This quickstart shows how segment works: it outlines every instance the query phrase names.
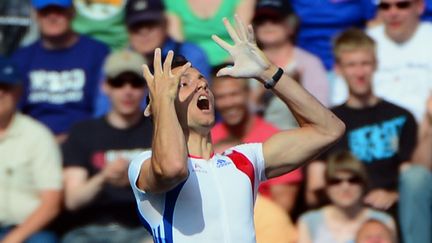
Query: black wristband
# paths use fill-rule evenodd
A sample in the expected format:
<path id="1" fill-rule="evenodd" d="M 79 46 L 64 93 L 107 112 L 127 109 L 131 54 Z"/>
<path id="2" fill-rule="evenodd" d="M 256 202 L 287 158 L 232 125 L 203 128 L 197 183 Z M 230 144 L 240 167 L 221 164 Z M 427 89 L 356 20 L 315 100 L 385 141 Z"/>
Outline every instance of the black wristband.
<path id="1" fill-rule="evenodd" d="M 277 72 L 276 72 L 270 80 L 266 80 L 264 83 L 264 87 L 267 89 L 269 89 L 273 88 L 280 79 L 282 76 L 284 72 L 282 68 L 278 68 Z"/>

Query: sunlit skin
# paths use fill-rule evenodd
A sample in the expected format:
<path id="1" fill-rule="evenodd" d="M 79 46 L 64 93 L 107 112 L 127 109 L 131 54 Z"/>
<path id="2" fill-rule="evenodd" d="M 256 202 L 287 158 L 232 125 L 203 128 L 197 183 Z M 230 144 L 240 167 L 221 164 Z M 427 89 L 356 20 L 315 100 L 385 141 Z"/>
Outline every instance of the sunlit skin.
<path id="1" fill-rule="evenodd" d="M 175 103 L 177 115 L 182 126 L 187 124 L 187 128 L 202 134 L 209 134 L 210 130 L 213 126 L 215 122 L 214 105 L 214 97 L 212 92 L 208 86 L 208 82 L 204 77 L 197 69 L 190 67 L 185 72 L 180 79 L 178 93 L 178 97 Z M 208 107 L 203 109 L 198 106 L 198 100 L 201 95 L 208 100 Z M 171 71 L 175 73 L 180 70 L 179 66 Z M 184 126 L 182 130 L 186 130 Z"/>
<path id="2" fill-rule="evenodd" d="M 71 32 L 70 22 L 72 21 L 74 14 L 73 9 L 69 8 L 64 8 L 53 6 L 49 6 L 37 11 L 37 21 L 42 35 L 47 38 L 58 38 L 70 32 Z"/>
<path id="3" fill-rule="evenodd" d="M 350 208 L 360 203 L 363 192 L 363 187 L 359 184 L 351 183 L 344 181 L 340 183 L 335 185 L 327 185 L 326 190 L 329 197 L 331 201 L 335 206 L 343 208 Z M 339 171 L 335 173 L 335 178 L 342 179 L 347 179 L 354 176 L 352 173 L 344 171 Z"/>
<path id="4" fill-rule="evenodd" d="M 336 65 L 336 71 L 343 76 L 348 86 L 351 95 L 358 97 L 366 97 L 372 94 L 372 85 L 373 75 L 376 69 L 376 60 L 375 55 L 373 50 L 363 49 L 356 50 L 350 51 L 345 51 L 339 54 L 338 61 Z"/>
<path id="5" fill-rule="evenodd" d="M 407 41 L 413 34 L 415 32 L 420 20 L 420 17 L 424 10 L 425 5 L 423 0 L 402 0 L 404 1 L 409 1 L 412 3 L 410 7 L 405 9 L 400 9 L 393 5 L 400 0 L 383 0 L 380 2 L 392 4 L 391 8 L 387 10 L 380 10 L 379 14 L 385 26 L 385 31 L 388 36 L 396 42 L 401 43 Z"/>
<path id="6" fill-rule="evenodd" d="M 391 231 L 385 227 L 382 223 L 376 222 L 368 222 L 359 230 L 356 243 L 393 243 Z"/>
<path id="7" fill-rule="evenodd" d="M 248 90 L 246 80 L 241 80 L 229 77 L 220 77 L 215 79 L 212 88 L 215 98 L 215 102 L 216 108 L 220 113 L 222 117 L 224 122 L 229 126 L 235 126 L 240 124 L 247 118 L 248 110 L 249 93 Z"/>
<path id="8" fill-rule="evenodd" d="M 154 50 L 159 47 L 161 47 L 165 40 L 167 35 L 166 30 L 166 24 L 163 22 L 142 22 L 129 27 L 129 41 L 131 46 L 133 50 L 143 55 L 152 55 Z"/>

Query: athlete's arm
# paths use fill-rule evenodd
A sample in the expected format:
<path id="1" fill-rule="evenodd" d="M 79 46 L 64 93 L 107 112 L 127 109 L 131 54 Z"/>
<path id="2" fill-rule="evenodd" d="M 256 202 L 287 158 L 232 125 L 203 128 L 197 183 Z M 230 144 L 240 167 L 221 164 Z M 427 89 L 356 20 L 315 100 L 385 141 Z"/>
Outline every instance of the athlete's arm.
<path id="1" fill-rule="evenodd" d="M 329 110 L 322 105 L 297 82 L 284 74 L 272 90 L 290 109 L 298 121 L 300 128 L 279 132 L 266 141 L 263 145 L 263 150 L 266 167 L 266 176 L 270 178 L 278 176 L 293 170 L 310 160 L 316 156 L 335 142 L 343 135 L 345 128 L 344 124 Z M 256 78 L 263 83 L 267 80 L 271 79 L 278 69 L 278 67 L 270 63 L 261 50 L 257 47 L 251 26 L 246 30 L 240 19 L 236 16 L 236 29 L 233 28 L 226 18 L 223 20 L 227 30 L 235 44 L 231 45 L 214 35 L 213 38 L 219 45 L 230 53 L 234 60 L 234 66 L 229 68 L 223 68 L 218 72 L 218 76 L 227 75 L 234 77 Z"/>
<path id="2" fill-rule="evenodd" d="M 162 68 L 161 56 L 161 52 L 159 48 L 155 50 L 154 65 L 154 74 L 151 74 L 147 65 L 144 65 L 144 76 L 148 85 L 150 93 L 151 106 L 150 110 L 153 118 L 154 130 L 152 145 L 152 154 L 151 158 L 144 162 L 141 168 L 139 176 L 136 184 L 139 189 L 149 192 L 164 192 L 173 188 L 186 179 L 188 175 L 187 160 L 187 145 L 183 131 L 178 120 L 175 108 L 175 100 L 177 99 L 180 76 L 190 67 L 190 63 L 186 64 L 174 73 L 171 72 L 171 64 L 174 52 L 170 51 Z"/>

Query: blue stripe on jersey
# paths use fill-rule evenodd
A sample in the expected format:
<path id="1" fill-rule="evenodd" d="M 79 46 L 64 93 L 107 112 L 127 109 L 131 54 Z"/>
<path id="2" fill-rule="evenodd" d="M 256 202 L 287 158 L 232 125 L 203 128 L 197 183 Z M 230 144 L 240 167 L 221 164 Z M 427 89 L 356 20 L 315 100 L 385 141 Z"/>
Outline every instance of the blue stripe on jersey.
<path id="1" fill-rule="evenodd" d="M 181 190 L 184 185 L 186 181 L 184 181 L 175 188 L 167 193 L 165 199 L 165 210 L 163 216 L 163 221 L 165 237 L 165 242 L 168 243 L 172 243 L 173 241 L 173 237 L 172 232 L 173 228 L 172 224 L 175 205 Z"/>

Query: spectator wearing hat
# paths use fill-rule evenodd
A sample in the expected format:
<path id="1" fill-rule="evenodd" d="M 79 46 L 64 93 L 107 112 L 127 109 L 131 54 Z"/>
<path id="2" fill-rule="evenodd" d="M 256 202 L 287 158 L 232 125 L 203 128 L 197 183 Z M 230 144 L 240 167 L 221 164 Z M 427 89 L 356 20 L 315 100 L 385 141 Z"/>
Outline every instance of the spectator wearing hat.
<path id="1" fill-rule="evenodd" d="M 148 234 L 141 224 L 136 212 L 135 200 L 131 189 L 128 183 L 127 171 L 130 160 L 151 146 L 152 126 L 150 119 L 144 116 L 140 105 L 145 95 L 145 81 L 142 76 L 142 66 L 146 61 L 140 54 L 125 50 L 111 54 L 107 59 L 104 67 L 107 78 L 103 85 L 103 89 L 112 104 L 111 110 L 103 117 L 78 123 L 71 130 L 70 135 L 63 146 L 63 150 L 65 186 L 65 201 L 66 207 L 70 212 L 69 220 L 74 222 L 73 229 L 64 236 L 63 242 L 67 243 L 88 242 L 127 242 L 134 243 L 143 241 Z"/>
<path id="2" fill-rule="evenodd" d="M 72 0 L 31 0 L 37 15 L 37 22 L 40 28 L 41 37 L 34 43 L 17 51 L 12 57 L 23 75 L 23 95 L 20 105 L 22 111 L 40 121 L 50 128 L 60 141 L 64 140 L 71 126 L 76 122 L 91 117 L 96 109 L 96 103 L 99 92 L 99 83 L 101 79 L 101 70 L 103 62 L 108 52 L 107 46 L 97 41 L 73 32 L 71 25 L 71 21 L 74 15 L 74 11 L 72 7 Z"/>
<path id="3" fill-rule="evenodd" d="M 329 104 L 329 85 L 325 69 L 319 58 L 308 52 L 294 45 L 294 38 L 296 34 L 298 19 L 294 13 L 289 1 L 283 0 L 263 0 L 258 2 L 253 20 L 257 41 L 267 57 L 274 63 L 283 68 L 285 72 L 292 76 L 301 83 L 304 88 L 317 98 L 320 102 L 326 106 Z M 298 123 L 289 110 L 285 109 L 285 104 L 279 99 L 271 95 L 271 92 L 264 92 L 267 90 L 259 84 L 254 90 L 253 95 L 256 103 L 264 107 L 264 116 L 266 120 L 272 123 L 281 129 L 286 129 L 298 127 Z"/>
<path id="4" fill-rule="evenodd" d="M 161 0 L 129 0 L 126 6 L 126 15 L 125 17 L 129 35 L 129 40 L 130 48 L 146 57 L 149 60 L 153 60 L 153 53 L 156 48 L 162 48 L 162 56 L 166 56 L 169 50 L 174 51 L 177 55 L 181 55 L 191 62 L 192 65 L 203 74 L 206 78 L 210 78 L 210 66 L 205 52 L 197 46 L 188 42 L 178 42 L 168 37 L 167 26 L 167 20 L 164 11 L 165 10 Z"/>
<path id="5" fill-rule="evenodd" d="M 56 237 L 53 233 L 46 230 L 46 226 L 57 216 L 61 207 L 61 200 L 62 180 L 60 151 L 53 136 L 46 127 L 35 120 L 18 112 L 16 108 L 21 92 L 21 79 L 16 68 L 6 59 L 0 57 L 0 198 L 0 242 L 5 243 L 15 242 L 38 243 L 56 243 Z"/>

